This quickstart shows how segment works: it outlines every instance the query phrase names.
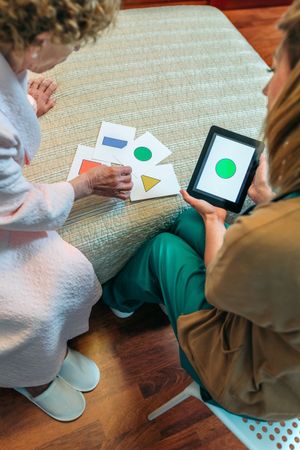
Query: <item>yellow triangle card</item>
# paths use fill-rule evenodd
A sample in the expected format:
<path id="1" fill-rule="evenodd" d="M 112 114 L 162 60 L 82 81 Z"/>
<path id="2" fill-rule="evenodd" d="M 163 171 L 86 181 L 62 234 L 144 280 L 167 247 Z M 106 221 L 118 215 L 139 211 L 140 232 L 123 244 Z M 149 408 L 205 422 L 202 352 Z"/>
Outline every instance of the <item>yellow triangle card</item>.
<path id="1" fill-rule="evenodd" d="M 145 191 L 146 192 L 148 192 L 150 190 L 159 183 L 162 181 L 159 179 L 144 175 L 141 175 L 141 177 Z"/>
<path id="2" fill-rule="evenodd" d="M 137 201 L 179 194 L 180 187 L 178 183 L 174 169 L 172 164 L 165 164 L 152 167 L 151 166 L 142 171 L 133 173 L 133 187 L 130 195 L 131 201 Z"/>

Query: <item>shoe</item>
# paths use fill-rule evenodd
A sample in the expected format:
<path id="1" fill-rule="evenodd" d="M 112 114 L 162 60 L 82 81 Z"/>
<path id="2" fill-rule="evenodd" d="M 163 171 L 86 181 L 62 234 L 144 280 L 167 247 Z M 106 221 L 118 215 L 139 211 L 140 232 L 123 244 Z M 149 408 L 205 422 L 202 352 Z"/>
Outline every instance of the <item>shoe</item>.
<path id="1" fill-rule="evenodd" d="M 111 307 L 110 308 L 114 315 L 118 317 L 119 318 L 123 319 L 128 318 L 133 315 L 135 311 L 126 313 L 127 312 L 123 312 Z M 160 303 L 159 305 L 161 309 L 166 316 L 168 316 L 167 309 L 166 311 L 166 307 L 164 304 Z"/>
<path id="2" fill-rule="evenodd" d="M 68 352 L 66 357 L 63 363 L 60 371 L 58 375 L 60 377 L 72 387 L 78 391 L 85 392 L 91 391 L 98 385 L 100 378 L 100 372 L 98 367 L 95 362 L 78 352 L 69 348 L 68 347 Z"/>
<path id="3" fill-rule="evenodd" d="M 167 310 L 165 304 L 160 303 L 159 305 L 161 309 L 166 316 L 168 316 Z"/>
<path id="4" fill-rule="evenodd" d="M 47 389 L 41 394 L 35 397 L 30 394 L 26 388 L 16 388 L 15 390 L 24 396 L 51 417 L 59 421 L 65 422 L 72 421 L 80 417 L 84 411 L 86 404 L 85 399 L 81 392 L 79 392 L 74 389 L 60 377 L 56 377 Z"/>
<path id="5" fill-rule="evenodd" d="M 110 308 L 111 310 L 116 317 L 123 319 L 128 318 L 133 315 L 135 311 L 129 312 L 123 312 L 111 307 Z"/>

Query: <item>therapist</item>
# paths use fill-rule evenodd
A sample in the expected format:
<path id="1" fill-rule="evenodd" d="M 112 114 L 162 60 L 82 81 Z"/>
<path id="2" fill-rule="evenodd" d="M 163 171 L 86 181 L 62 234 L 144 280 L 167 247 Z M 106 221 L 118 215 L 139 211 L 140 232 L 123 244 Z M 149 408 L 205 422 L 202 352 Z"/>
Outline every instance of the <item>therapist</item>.
<path id="1" fill-rule="evenodd" d="M 299 313 L 300 289 L 300 59 L 300 0 L 296 0 L 280 23 L 283 39 L 275 55 L 273 69 L 274 75 L 263 91 L 268 98 L 268 111 L 265 134 L 267 143 L 271 189 L 266 178 L 266 162 L 263 158 L 249 193 L 257 206 L 250 215 L 240 216 L 227 232 L 224 224 L 226 211 L 191 197 L 182 190 L 183 199 L 194 208 L 183 213 L 170 232 L 161 234 L 145 244 L 113 280 L 104 285 L 104 300 L 117 314 L 130 315 L 145 302 L 164 304 L 172 326 L 180 344 L 182 365 L 200 385 L 204 399 L 236 413 L 262 419 L 278 420 L 300 416 L 300 317 Z"/>
<path id="2" fill-rule="evenodd" d="M 126 200 L 132 187 L 130 167 L 105 167 L 95 168 L 71 181 L 51 184 L 32 184 L 23 176 L 23 166 L 33 159 L 40 145 L 40 129 L 35 112 L 27 98 L 27 70 L 37 73 L 46 71 L 65 60 L 73 50 L 78 50 L 81 44 L 96 38 L 113 20 L 119 5 L 117 0 L 41 0 L 1 0 L 0 5 L 0 275 L 0 386 L 16 389 L 50 416 L 63 421 L 73 420 L 81 415 L 85 407 L 85 401 L 81 392 L 93 389 L 99 381 L 99 370 L 94 362 L 67 348 L 67 341 L 88 330 L 88 322 L 92 306 L 100 298 L 101 288 L 91 265 L 81 252 L 64 241 L 55 230 L 63 225 L 77 199 L 94 194 Z"/>

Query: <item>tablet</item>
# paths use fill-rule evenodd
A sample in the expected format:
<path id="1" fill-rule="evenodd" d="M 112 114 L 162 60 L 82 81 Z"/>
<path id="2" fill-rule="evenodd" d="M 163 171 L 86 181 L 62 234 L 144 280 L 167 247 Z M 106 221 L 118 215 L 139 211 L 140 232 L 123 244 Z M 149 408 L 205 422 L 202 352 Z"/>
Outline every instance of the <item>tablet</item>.
<path id="1" fill-rule="evenodd" d="M 212 126 L 206 140 L 190 182 L 186 191 L 193 197 L 205 200 L 214 205 L 235 212 L 240 212 L 246 197 L 248 189 L 251 183 L 258 165 L 259 156 L 264 148 L 264 143 L 216 126 Z"/>

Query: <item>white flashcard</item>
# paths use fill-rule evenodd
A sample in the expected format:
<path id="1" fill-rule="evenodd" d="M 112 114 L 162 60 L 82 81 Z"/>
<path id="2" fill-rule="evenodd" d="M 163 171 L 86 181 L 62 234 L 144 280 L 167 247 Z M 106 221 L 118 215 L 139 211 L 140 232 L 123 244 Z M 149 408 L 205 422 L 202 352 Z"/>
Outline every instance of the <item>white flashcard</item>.
<path id="1" fill-rule="evenodd" d="M 172 153 L 171 151 L 149 132 L 147 132 L 135 140 L 132 148 L 128 150 L 124 156 L 127 165 L 130 165 L 134 171 L 142 171 L 151 166 L 155 166 L 158 164 Z"/>
<path id="2" fill-rule="evenodd" d="M 97 160 L 106 160 L 106 155 L 110 153 L 112 162 L 125 163 L 125 156 L 129 150 L 130 151 L 133 144 L 136 130 L 136 128 L 126 126 L 107 122 L 102 122 L 99 134 L 97 140 L 96 147 L 93 154 L 93 158 Z"/>
<path id="3" fill-rule="evenodd" d="M 94 160 L 99 161 L 107 161 L 107 162 L 119 165 L 125 165 L 125 162 L 122 157 L 121 159 L 119 154 L 112 149 L 105 149 L 100 148 L 102 149 L 93 149 L 93 151 L 92 155 Z M 97 150 L 97 158 L 94 157 Z"/>
<path id="4" fill-rule="evenodd" d="M 94 160 L 92 156 L 94 151 L 94 148 L 82 145 L 78 145 L 76 153 L 73 161 L 68 175 L 67 180 L 68 181 L 74 178 L 92 168 L 98 165 L 103 164 L 109 166 L 111 165 L 109 161 L 104 161 Z"/>
<path id="5" fill-rule="evenodd" d="M 152 167 L 149 167 L 143 172 L 133 178 L 133 188 L 130 197 L 131 201 L 145 200 L 146 199 L 175 195 L 179 193 L 180 187 L 172 164 L 167 164 L 165 165 L 160 165 Z"/>

